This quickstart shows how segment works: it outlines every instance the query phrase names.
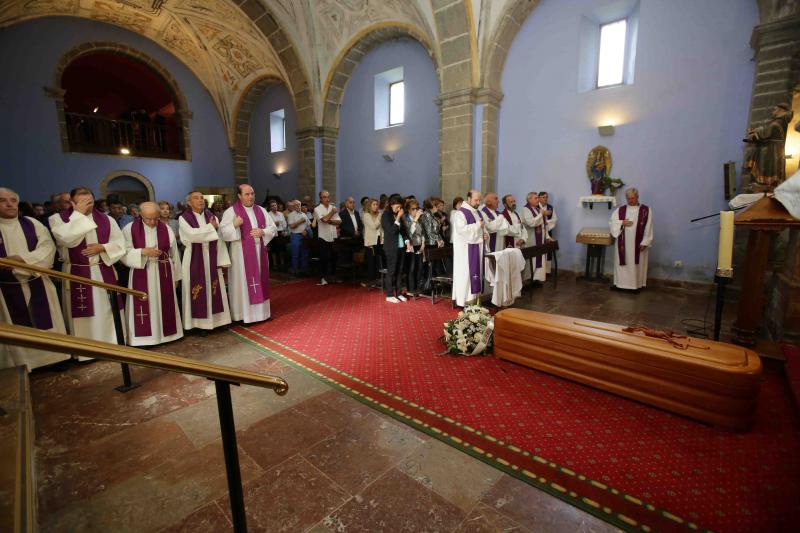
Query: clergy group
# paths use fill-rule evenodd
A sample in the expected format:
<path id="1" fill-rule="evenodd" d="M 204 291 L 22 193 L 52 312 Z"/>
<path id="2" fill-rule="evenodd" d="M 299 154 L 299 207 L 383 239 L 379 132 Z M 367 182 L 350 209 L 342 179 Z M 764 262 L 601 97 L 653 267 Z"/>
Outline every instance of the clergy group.
<path id="1" fill-rule="evenodd" d="M 124 297 L 94 285 L 72 281 L 60 283 L 60 298 L 52 279 L 22 270 L 0 269 L 0 321 L 114 343 L 118 341 L 111 305 L 120 308 L 124 341 L 131 346 L 151 346 L 177 340 L 189 329 L 202 334 L 233 322 L 254 323 L 271 319 L 269 257 L 278 247 L 267 248 L 276 235 L 286 235 L 291 249 L 291 273 L 303 275 L 308 264 L 306 239 L 316 240 L 321 286 L 334 279 L 336 258 L 334 243 L 338 239 L 363 240 L 366 282 L 381 273 L 386 302 L 393 304 L 407 301 L 409 295 L 430 291 L 431 276 L 451 273 L 453 302 L 461 307 L 474 302 L 489 290 L 505 306 L 514 301 L 505 293 L 519 292 L 520 286 L 487 285 L 488 254 L 495 255 L 497 267 L 518 272 L 517 279 L 543 283 L 551 269 L 551 257 L 534 249 L 524 261 L 521 251 L 553 241 L 558 218 L 546 192 L 529 192 L 520 209 L 514 196 L 468 190 L 466 198 L 456 197 L 447 216 L 442 199 L 430 197 L 421 204 L 412 196 L 384 195 L 379 199 L 363 197 L 361 214 L 350 197 L 337 209 L 326 190 L 319 193 L 319 204 L 309 210 L 310 199 L 289 202 L 286 216 L 272 200 L 268 210 L 256 204 L 252 186 L 239 185 L 237 201 L 217 216 L 208 207 L 200 190 L 187 194 L 185 208 L 175 220 L 164 216 L 165 206 L 148 201 L 138 206 L 136 216 L 125 220 L 96 206 L 92 191 L 82 186 L 71 191 L 59 211 L 43 219 L 20 215 L 18 194 L 0 187 L 0 257 L 51 269 L 57 249 L 64 273 L 114 285 L 118 283 L 117 267 L 129 268 L 128 288 L 147 295 Z M 653 241 L 653 215 L 649 207 L 640 203 L 637 189 L 626 190 L 626 203 L 615 210 L 609 221 L 610 234 L 616 239 L 614 258 L 614 287 L 636 291 L 646 285 L 648 253 Z M 14 347 L 1 347 L 0 368 L 25 364 L 31 369 L 63 360 L 70 356 Z M 452 244 L 452 268 L 426 262 L 425 247 L 442 248 Z"/>

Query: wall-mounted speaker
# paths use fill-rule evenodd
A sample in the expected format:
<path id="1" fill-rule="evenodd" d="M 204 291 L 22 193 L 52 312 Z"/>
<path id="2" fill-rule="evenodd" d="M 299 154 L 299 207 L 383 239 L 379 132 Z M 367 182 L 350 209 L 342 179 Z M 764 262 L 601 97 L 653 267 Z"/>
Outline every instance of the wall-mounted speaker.
<path id="1" fill-rule="evenodd" d="M 724 190 L 725 200 L 731 200 L 736 194 L 736 169 L 734 161 L 729 161 L 723 164 Z"/>

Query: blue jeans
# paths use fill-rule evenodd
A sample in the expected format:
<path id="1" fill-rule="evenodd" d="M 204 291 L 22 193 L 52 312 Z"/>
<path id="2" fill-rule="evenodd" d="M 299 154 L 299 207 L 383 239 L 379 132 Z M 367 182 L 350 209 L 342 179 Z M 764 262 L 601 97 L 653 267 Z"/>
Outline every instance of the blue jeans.
<path id="1" fill-rule="evenodd" d="M 290 239 L 291 263 L 291 268 L 292 272 L 307 272 L 309 268 L 309 252 L 308 248 L 302 246 L 303 234 L 297 233 L 292 233 Z"/>

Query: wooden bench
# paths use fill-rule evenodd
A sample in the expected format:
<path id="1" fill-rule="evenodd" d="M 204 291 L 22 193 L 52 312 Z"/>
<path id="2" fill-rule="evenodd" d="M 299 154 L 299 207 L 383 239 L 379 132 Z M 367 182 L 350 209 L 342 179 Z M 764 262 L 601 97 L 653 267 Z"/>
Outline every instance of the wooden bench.
<path id="1" fill-rule="evenodd" d="M 624 326 L 518 309 L 505 309 L 495 315 L 494 352 L 496 357 L 517 363 L 727 429 L 743 431 L 751 427 L 758 397 L 762 368 L 760 359 L 753 351 L 734 345 L 691 338 L 673 339 L 678 344 L 689 343 L 685 350 L 664 339 L 623 332 Z"/>

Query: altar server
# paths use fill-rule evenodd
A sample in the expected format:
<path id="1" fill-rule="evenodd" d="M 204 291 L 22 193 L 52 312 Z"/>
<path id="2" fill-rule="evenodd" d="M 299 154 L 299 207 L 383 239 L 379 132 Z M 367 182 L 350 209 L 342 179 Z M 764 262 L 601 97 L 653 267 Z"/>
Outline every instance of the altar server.
<path id="1" fill-rule="evenodd" d="M 238 201 L 224 212 L 220 228 L 220 232 L 223 240 L 230 243 L 231 268 L 229 272 L 229 292 L 231 313 L 233 320 L 249 323 L 271 319 L 270 298 L 270 281 L 267 245 L 277 233 L 277 228 L 273 219 L 261 206 L 255 205 L 255 196 L 253 188 L 248 184 L 239 185 Z"/>
<path id="2" fill-rule="evenodd" d="M 626 191 L 626 204 L 614 210 L 609 223 L 611 235 L 616 238 L 616 245 L 614 277 L 614 286 L 620 289 L 636 290 L 646 286 L 649 250 L 653 243 L 652 211 L 648 206 L 639 203 L 639 194 L 637 189 L 631 188 Z"/>
<path id="3" fill-rule="evenodd" d="M 49 222 L 63 265 L 63 271 L 76 275 L 111 284 L 118 284 L 116 273 L 113 266 L 125 253 L 124 238 L 115 220 L 94 208 L 94 194 L 86 187 L 77 187 L 70 192 L 71 207 L 51 216 Z M 74 282 L 62 283 L 63 309 L 67 328 L 72 335 L 117 344 L 117 337 L 108 292 L 104 289 Z M 122 313 L 123 298 L 117 295 L 113 300 Z M 91 359 L 79 356 L 79 360 Z"/>
<path id="4" fill-rule="evenodd" d="M 181 265 L 174 233 L 168 224 L 159 219 L 159 206 L 153 202 L 145 202 L 140 205 L 140 216 L 122 229 L 126 245 L 126 255 L 121 259 L 130 269 L 129 288 L 147 293 L 148 299 L 128 297 L 126 305 L 128 344 L 134 346 L 147 346 L 169 342 L 184 337 L 175 289 L 181 277 Z"/>
<path id="5" fill-rule="evenodd" d="M 214 214 L 206 208 L 202 192 L 192 191 L 187 198 L 188 207 L 179 218 L 179 237 L 185 248 L 182 262 L 182 308 L 184 329 L 198 328 L 202 330 L 210 330 L 231 322 L 225 283 L 221 270 L 231 265 L 226 245 L 219 241 L 218 227 L 219 222 Z"/>
<path id="6" fill-rule="evenodd" d="M 56 290 L 50 278 L 20 270 L 0 269 L 0 321 L 4 323 L 37 328 L 58 333 L 67 333 L 60 308 Z M 43 224 L 31 217 L 19 216 L 19 195 L 10 189 L 0 188 L 0 257 L 11 259 L 28 264 L 46 268 L 52 268 L 56 248 L 48 230 Z M 7 368 L 25 364 L 29 370 L 68 359 L 70 355 L 11 345 L 1 345 L 0 350 L 0 368 Z"/>

